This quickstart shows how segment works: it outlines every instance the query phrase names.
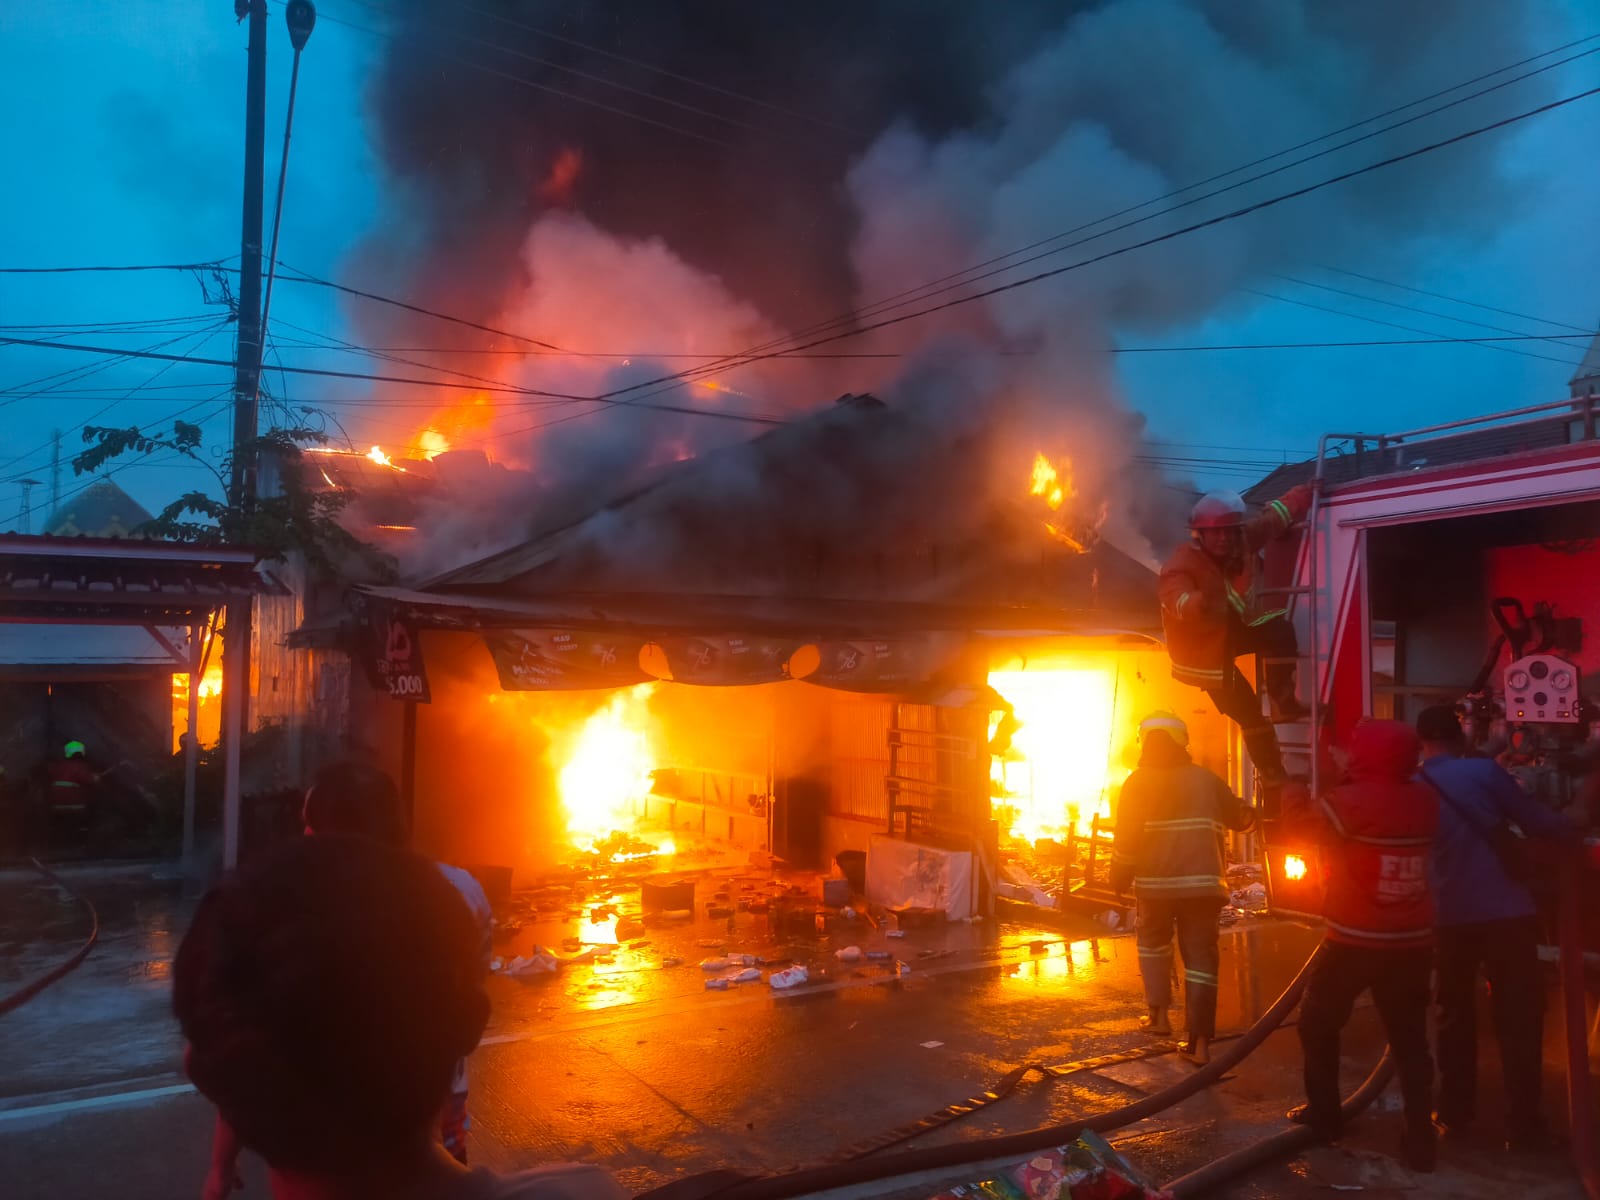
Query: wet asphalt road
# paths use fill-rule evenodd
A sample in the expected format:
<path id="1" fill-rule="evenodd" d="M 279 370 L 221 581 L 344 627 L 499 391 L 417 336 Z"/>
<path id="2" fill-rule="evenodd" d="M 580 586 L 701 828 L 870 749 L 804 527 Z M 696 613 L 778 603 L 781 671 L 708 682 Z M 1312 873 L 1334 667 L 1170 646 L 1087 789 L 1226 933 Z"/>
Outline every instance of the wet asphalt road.
<path id="1" fill-rule="evenodd" d="M 765 1171 L 819 1161 L 862 1139 L 979 1092 L 1020 1062 L 1066 1063 L 1147 1044 L 1135 1028 L 1140 1006 L 1135 945 L 1086 920 L 1069 931 L 961 923 L 916 930 L 898 942 L 858 921 L 777 937 L 757 914 L 631 929 L 588 917 L 603 895 L 533 917 L 499 948 L 506 956 L 575 936 L 589 943 L 623 941 L 610 960 L 571 964 L 552 977 L 489 980 L 496 1015 L 472 1065 L 473 1155 L 504 1170 L 562 1158 L 605 1163 L 634 1191 L 717 1166 Z M 176 885 L 151 882 L 147 871 L 81 880 L 103 911 L 103 944 L 80 971 L 0 1024 L 0 1192 L 9 1197 L 194 1195 L 205 1165 L 210 1116 L 202 1100 L 182 1089 L 179 1040 L 166 1011 L 166 971 L 189 907 Z M 1283 1031 L 1225 1083 L 1119 1135 L 1118 1145 L 1157 1181 L 1282 1126 L 1281 1113 L 1297 1097 L 1298 1051 L 1291 1031 Z M 1185 1063 L 1169 1055 L 1025 1085 L 1007 1099 L 907 1145 L 925 1145 L 1052 1124 L 1140 1099 L 1188 1073 Z M 1225 932 L 1220 1027 L 1237 1030 L 1270 1004 L 1318 939 L 1315 930 L 1267 919 Z M 48 890 L 17 879 L 0 885 L 0 991 L 68 952 L 82 933 L 82 914 Z M 1360 1154 L 1331 1149 L 1258 1176 L 1234 1189 L 1236 1195 L 1326 1194 L 1330 1179 L 1415 1186 L 1406 1173 L 1379 1177 L 1388 1159 Z M 815 979 L 803 992 L 779 995 L 760 983 L 707 992 L 698 961 L 725 950 L 808 961 Z M 1574 1194 L 1557 1169 L 1504 1176 L 1500 1159 L 1468 1156 L 1440 1194 Z M 1375 1060 L 1382 1041 L 1366 1011 L 1358 1013 L 1348 1042 L 1348 1086 Z M 834 952 L 845 945 L 894 953 L 911 967 L 903 980 L 876 962 L 841 967 Z M 765 875 L 725 872 L 720 886 L 752 896 L 767 887 Z M 1387 1150 L 1393 1115 L 1368 1121 L 1370 1148 Z M 256 1170 L 248 1195 L 265 1195 Z"/>

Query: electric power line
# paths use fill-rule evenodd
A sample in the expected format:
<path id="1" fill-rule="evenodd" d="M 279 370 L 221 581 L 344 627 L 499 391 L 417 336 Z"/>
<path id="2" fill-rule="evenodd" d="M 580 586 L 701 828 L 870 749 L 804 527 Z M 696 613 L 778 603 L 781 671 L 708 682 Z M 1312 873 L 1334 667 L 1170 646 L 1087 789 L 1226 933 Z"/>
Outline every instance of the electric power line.
<path id="1" fill-rule="evenodd" d="M 1432 336 L 1434 331 L 1308 301 L 1285 296 L 1259 289 L 1247 288 L 1246 292 L 1277 302 L 1328 313 L 1385 327 Z M 1481 345 L 1486 348 L 1557 363 L 1567 366 L 1576 366 L 1576 360 L 1563 359 L 1499 344 L 1504 339 L 1500 337 L 1463 337 L 1458 340 L 1465 344 Z M 1514 335 L 1514 340 L 1524 341 L 1577 340 L 1585 335 Z"/>
<path id="2" fill-rule="evenodd" d="M 1493 306 L 1433 291 L 1426 290 L 1365 274 L 1324 264 L 1313 264 L 1323 270 L 1372 283 L 1502 315 L 1582 332 L 1593 333 L 1594 329 L 1545 317 L 1539 317 Z"/>
<path id="3" fill-rule="evenodd" d="M 1356 167 L 1312 183 L 1135 242 L 1116 247 L 1070 263 L 912 311 L 862 324 L 793 346 L 789 350 L 805 350 L 851 338 L 1027 286 L 1142 249 L 1220 225 L 1349 180 L 1442 149 L 1600 94 L 1600 86 L 1573 94 L 1427 144 Z M 647 397 L 682 385 L 693 372 L 682 372 L 605 393 L 603 399 L 612 399 L 628 393 L 656 387 Z M 747 355 L 740 361 L 718 367 L 740 366 L 784 355 L 782 350 Z"/>
<path id="4" fill-rule="evenodd" d="M 1125 208 L 939 278 L 857 308 L 789 335 L 751 348 L 746 354 L 768 350 L 787 340 L 796 340 L 926 299 L 1076 247 L 1258 181 L 1357 144 L 1600 51 L 1600 45 L 1546 65 L 1381 128 L 1199 196 L 1193 196 L 1167 208 L 1015 262 L 998 264 L 1123 216 L 1359 128 L 1528 63 L 1600 39 L 1597 33 L 1476 77 L 1315 138 Z"/>
<path id="5" fill-rule="evenodd" d="M 1305 287 L 1357 299 L 1369 303 L 1416 313 L 1438 319 L 1501 333 L 1513 334 L 1522 332 L 1516 329 L 1443 313 L 1402 302 L 1385 300 L 1362 293 L 1288 275 L 1278 275 L 1277 278 Z M 1546 341 L 1559 342 L 1564 335 L 1545 335 Z"/>

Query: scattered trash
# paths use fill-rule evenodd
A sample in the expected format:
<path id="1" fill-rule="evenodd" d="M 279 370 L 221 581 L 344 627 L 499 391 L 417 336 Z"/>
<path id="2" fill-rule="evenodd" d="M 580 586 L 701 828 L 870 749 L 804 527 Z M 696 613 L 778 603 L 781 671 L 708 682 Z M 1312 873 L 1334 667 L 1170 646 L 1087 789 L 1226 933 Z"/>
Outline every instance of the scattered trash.
<path id="1" fill-rule="evenodd" d="M 671 956 L 663 958 L 661 965 L 663 969 L 681 966 L 684 960 L 680 957 Z"/>
<path id="2" fill-rule="evenodd" d="M 854 908 L 847 905 L 841 911 L 841 915 L 843 919 L 850 921 L 857 919 L 858 914 Z"/>
<path id="3" fill-rule="evenodd" d="M 839 961 L 846 963 L 854 963 L 860 961 L 863 956 L 861 949 L 856 946 L 849 946 L 836 951 L 835 956 Z"/>
<path id="4" fill-rule="evenodd" d="M 729 965 L 729 961 L 727 957 L 706 958 L 698 964 L 703 971 L 712 972 L 723 971 L 727 969 Z"/>
<path id="5" fill-rule="evenodd" d="M 902 929 L 894 929 L 886 932 L 886 936 L 890 938 L 899 939 L 906 937 L 906 931 Z"/>
<path id="6" fill-rule="evenodd" d="M 935 1040 L 931 1040 L 920 1043 L 922 1048 L 929 1049 L 940 1048 L 945 1044 L 941 1041 Z"/>
<path id="7" fill-rule="evenodd" d="M 490 961 L 490 972 L 500 972 L 505 965 L 505 961 L 502 957 L 496 956 Z"/>
<path id="8" fill-rule="evenodd" d="M 892 958 L 891 952 L 882 950 L 872 950 L 867 952 L 867 959 L 874 961 L 886 961 Z"/>
<path id="9" fill-rule="evenodd" d="M 730 981 L 724 977 L 707 978 L 704 982 L 704 987 L 708 990 L 728 990 L 730 986 Z"/>
<path id="10" fill-rule="evenodd" d="M 555 974 L 560 968 L 560 960 L 554 955 L 540 947 L 535 947 L 532 955 L 518 956 L 504 964 L 503 973 L 509 976 L 521 976 Z"/>
<path id="11" fill-rule="evenodd" d="M 720 978 L 729 983 L 742 983 L 760 981 L 762 972 L 756 967 L 747 967 L 732 971 Z"/>
<path id="12" fill-rule="evenodd" d="M 785 989 L 807 982 L 809 973 L 804 965 L 796 965 L 783 970 L 772 973 L 767 981 L 772 988 Z"/>
<path id="13" fill-rule="evenodd" d="M 708 918 L 713 919 L 722 919 L 731 917 L 735 914 L 733 909 L 724 905 L 714 905 L 708 905 L 707 912 Z"/>
<path id="14" fill-rule="evenodd" d="M 911 972 L 911 968 L 909 964 L 903 961 L 897 960 L 894 964 L 895 973 L 898 978 L 906 978 Z"/>
<path id="15" fill-rule="evenodd" d="M 1108 909 L 1097 916 L 1096 920 L 1112 931 L 1121 932 L 1132 930 L 1134 923 L 1134 914 L 1131 910 L 1113 909 Z"/>

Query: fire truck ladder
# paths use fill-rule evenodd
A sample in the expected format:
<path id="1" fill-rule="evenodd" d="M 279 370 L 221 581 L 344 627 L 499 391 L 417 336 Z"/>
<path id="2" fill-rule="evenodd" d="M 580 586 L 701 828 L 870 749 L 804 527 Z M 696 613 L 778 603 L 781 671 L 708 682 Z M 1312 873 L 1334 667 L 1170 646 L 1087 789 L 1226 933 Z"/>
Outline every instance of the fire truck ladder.
<path id="1" fill-rule="evenodd" d="M 1323 496 L 1328 438 L 1321 439 L 1315 463 L 1312 498 L 1289 586 L 1263 589 L 1263 595 L 1283 597 L 1287 618 L 1299 628 L 1297 618 L 1300 601 L 1305 600 L 1305 637 L 1300 640 L 1301 652 L 1292 658 L 1257 656 L 1256 667 L 1258 697 L 1263 701 L 1263 715 L 1271 715 L 1266 683 L 1268 670 L 1276 665 L 1293 665 L 1297 670 L 1299 689 L 1306 694 L 1307 715 L 1301 720 L 1273 723 L 1287 776 L 1304 780 L 1312 796 L 1320 795 L 1322 790 L 1320 736 L 1324 715 L 1324 690 L 1331 674 L 1331 646 L 1324 651 L 1322 621 L 1333 614 L 1329 598 L 1324 595 L 1322 573 L 1319 569 L 1319 530 L 1324 508 Z M 1280 907 L 1273 896 L 1273 875 L 1266 832 L 1261 835 L 1263 874 L 1271 910 L 1291 917 L 1314 917 L 1318 915 Z M 1281 815 L 1276 811 L 1269 811 L 1256 767 L 1258 806 L 1269 821 Z"/>
<path id="2" fill-rule="evenodd" d="M 1324 716 L 1324 690 L 1327 680 L 1331 651 L 1324 651 L 1322 622 L 1325 615 L 1332 615 L 1319 570 L 1319 525 L 1324 511 L 1322 498 L 1327 440 L 1323 438 L 1315 463 L 1312 498 L 1298 550 L 1292 583 L 1288 586 L 1262 589 L 1264 595 L 1284 598 L 1287 618 L 1295 623 L 1300 600 L 1306 599 L 1305 637 L 1301 641 L 1302 650 L 1296 657 L 1278 658 L 1263 655 L 1257 658 L 1257 692 L 1263 702 L 1263 716 L 1268 714 L 1266 678 L 1269 667 L 1284 665 L 1294 666 L 1307 697 L 1307 716 L 1299 721 L 1275 723 L 1287 773 L 1305 778 L 1314 796 L 1321 788 L 1318 735 Z"/>

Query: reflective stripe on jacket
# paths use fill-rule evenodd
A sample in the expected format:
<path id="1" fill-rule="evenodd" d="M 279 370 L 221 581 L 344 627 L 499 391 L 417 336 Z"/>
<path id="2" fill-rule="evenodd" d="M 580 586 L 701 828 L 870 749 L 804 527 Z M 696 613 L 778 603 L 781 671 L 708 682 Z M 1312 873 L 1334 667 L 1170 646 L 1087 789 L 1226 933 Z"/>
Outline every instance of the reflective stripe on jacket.
<path id="1" fill-rule="evenodd" d="M 1175 679 L 1205 689 L 1223 686 L 1231 661 L 1227 653 L 1226 634 L 1230 613 L 1248 625 L 1261 623 L 1281 613 L 1282 609 L 1269 610 L 1261 600 L 1258 552 L 1269 542 L 1283 535 L 1310 509 L 1311 489 L 1303 484 L 1267 506 L 1261 514 L 1244 524 L 1246 555 L 1242 572 L 1230 580 L 1219 564 L 1201 549 L 1197 539 L 1179 547 L 1168 559 L 1158 579 L 1164 631 Z"/>
<path id="2" fill-rule="evenodd" d="M 1125 782 L 1118 802 L 1112 869 L 1112 884 L 1120 893 L 1131 883 L 1137 896 L 1166 898 L 1217 897 L 1226 896 L 1224 840 L 1226 829 L 1246 830 L 1254 820 L 1253 809 L 1233 795 L 1222 779 L 1183 756 L 1171 765 L 1140 765 Z"/>

